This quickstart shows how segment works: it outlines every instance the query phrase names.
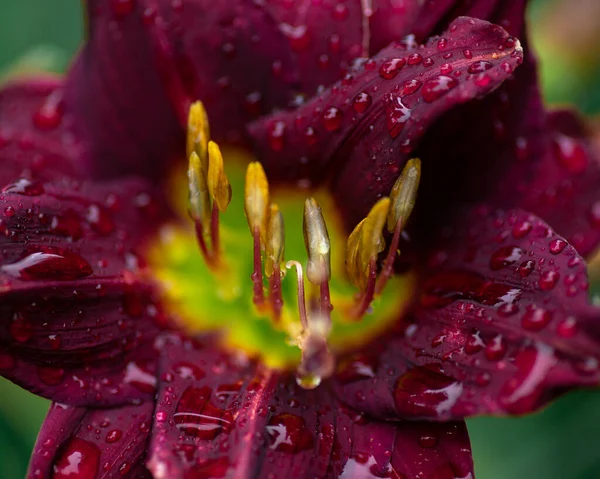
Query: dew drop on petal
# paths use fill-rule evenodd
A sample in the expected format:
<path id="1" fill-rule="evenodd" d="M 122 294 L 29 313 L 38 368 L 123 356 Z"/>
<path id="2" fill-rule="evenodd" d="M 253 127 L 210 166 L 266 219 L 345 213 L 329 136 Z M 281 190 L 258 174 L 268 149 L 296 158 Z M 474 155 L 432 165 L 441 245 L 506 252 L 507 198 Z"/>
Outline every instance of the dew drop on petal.
<path id="1" fill-rule="evenodd" d="M 94 443 L 75 437 L 69 440 L 54 463 L 52 468 L 53 472 L 53 479 L 94 479 L 98 472 L 100 457 L 100 450 Z"/>
<path id="2" fill-rule="evenodd" d="M 446 94 L 458 85 L 458 81 L 451 77 L 445 75 L 441 75 L 428 80 L 425 82 L 421 91 L 423 98 L 426 102 L 431 103 L 437 100 Z"/>

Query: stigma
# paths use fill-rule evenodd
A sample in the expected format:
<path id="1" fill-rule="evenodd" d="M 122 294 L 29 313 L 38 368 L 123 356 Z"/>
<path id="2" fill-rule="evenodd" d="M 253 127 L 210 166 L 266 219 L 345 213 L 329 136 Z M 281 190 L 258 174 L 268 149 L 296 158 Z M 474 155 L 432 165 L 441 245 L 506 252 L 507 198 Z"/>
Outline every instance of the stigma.
<path id="1" fill-rule="evenodd" d="M 265 171 L 259 161 L 248 161 L 243 176 L 243 212 L 248 231 L 243 234 L 252 247 L 242 247 L 242 234 L 237 228 L 239 215 L 237 203 L 228 211 L 232 198 L 232 184 L 239 187 L 240 181 L 231 181 L 226 172 L 226 159 L 218 145 L 211 140 L 206 110 L 199 101 L 190 107 L 187 141 L 188 168 L 187 177 L 187 208 L 198 249 L 214 285 L 229 284 L 234 294 L 215 292 L 221 313 L 237 302 L 240 312 L 244 311 L 244 297 L 252 298 L 245 316 L 269 319 L 269 328 L 284 335 L 286 346 L 299 349 L 299 359 L 293 363 L 298 384 L 307 389 L 315 388 L 335 371 L 335 356 L 350 344 L 360 343 L 361 323 L 365 324 L 366 332 L 376 333 L 384 322 L 394 320 L 399 311 L 398 299 L 411 297 L 406 287 L 404 296 L 396 291 L 385 298 L 386 284 L 395 280 L 394 263 L 399 254 L 399 239 L 415 205 L 421 171 L 419 159 L 409 160 L 388 196 L 379 199 L 348 237 L 341 233 L 331 204 L 321 205 L 316 194 L 301 198 L 297 191 L 282 195 L 280 191 L 273 194 Z M 301 205 L 301 215 L 291 214 L 293 235 L 286 237 L 285 211 L 290 200 Z M 249 348 L 273 363 L 274 354 L 264 351 L 277 346 L 272 339 L 263 341 L 266 346 Z M 292 248 L 291 256 L 285 243 L 296 245 L 301 237 L 304 252 Z M 210 289 L 212 285 L 201 279 L 197 287 Z M 172 274 L 169 281 L 182 281 L 182 277 Z M 194 308 L 186 307 L 183 315 L 190 316 Z M 177 301 L 187 307 L 191 297 Z M 243 346 L 243 338 L 230 342 Z M 248 342 L 261 327 L 247 337 Z M 229 329 L 231 338 L 237 333 Z M 295 233 L 301 227 L 301 236 Z"/>

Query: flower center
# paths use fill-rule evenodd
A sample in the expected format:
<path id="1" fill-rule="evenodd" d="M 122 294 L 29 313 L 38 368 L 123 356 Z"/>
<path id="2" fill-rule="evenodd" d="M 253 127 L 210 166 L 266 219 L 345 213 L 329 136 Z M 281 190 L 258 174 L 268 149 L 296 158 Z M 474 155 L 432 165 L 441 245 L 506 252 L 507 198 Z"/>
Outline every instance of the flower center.
<path id="1" fill-rule="evenodd" d="M 148 248 L 149 268 L 162 293 L 165 304 L 181 327 L 191 334 L 215 331 L 225 347 L 240 350 L 276 369 L 296 369 L 298 384 L 312 389 L 335 370 L 335 356 L 362 345 L 381 333 L 399 317 L 412 296 L 413 276 L 392 274 L 401 231 L 414 206 L 420 173 L 420 160 L 410 160 L 388 197 L 380 199 L 350 235 L 346 236 L 332 199 L 324 189 L 310 191 L 288 188 L 271 188 L 261 165 L 243 152 L 227 149 L 224 156 L 216 144 L 209 140 L 208 122 L 202 104 L 196 103 L 191 107 L 188 134 L 189 164 L 187 186 L 182 177 L 175 179 L 171 191 L 178 193 L 187 190 L 188 195 L 175 198 L 175 210 L 181 213 L 179 220 L 163 226 Z M 385 249 L 384 231 L 386 227 L 391 237 L 389 249 L 378 269 L 378 262 Z"/>

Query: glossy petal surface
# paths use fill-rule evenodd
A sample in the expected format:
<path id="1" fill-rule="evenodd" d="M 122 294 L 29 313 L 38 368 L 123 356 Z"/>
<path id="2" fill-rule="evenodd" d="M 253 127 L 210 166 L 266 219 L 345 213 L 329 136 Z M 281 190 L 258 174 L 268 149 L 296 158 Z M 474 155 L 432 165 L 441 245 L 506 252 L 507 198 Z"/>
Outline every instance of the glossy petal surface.
<path id="1" fill-rule="evenodd" d="M 455 21 L 441 38 L 432 40 L 423 46 L 404 43 L 391 45 L 325 92 L 296 111 L 277 114 L 254 124 L 251 129 L 258 155 L 271 178 L 294 181 L 300 178 L 314 182 L 330 179 L 331 187 L 350 227 L 364 216 L 377 197 L 389 192 L 402 166 L 426 129 L 448 109 L 489 92 L 502 83 L 522 61 L 522 52 L 516 40 L 499 27 L 483 21 L 463 17 Z"/>
<path id="2" fill-rule="evenodd" d="M 65 174 L 74 175 L 74 168 L 68 159 L 76 156 L 78 149 L 77 141 L 66 131 L 69 118 L 64 112 L 63 93 L 63 84 L 59 79 L 48 78 L 10 83 L 0 89 L 0 183 L 4 185 L 19 178 L 38 179 L 55 178 Z"/>
<path id="3" fill-rule="evenodd" d="M 105 405 L 138 400 L 153 394 L 154 377 L 151 373 L 153 353 L 152 340 L 158 328 L 155 324 L 157 310 L 152 304 L 151 292 L 138 275 L 143 266 L 136 252 L 143 238 L 157 226 L 158 210 L 144 181 L 125 180 L 104 185 L 82 183 L 65 178 L 53 182 L 18 179 L 0 188 L 0 373 L 33 392 L 63 403 Z"/>
<path id="4" fill-rule="evenodd" d="M 141 405 L 109 409 L 90 409 L 70 407 L 54 403 L 51 407 L 40 432 L 32 456 L 28 473 L 28 479 L 41 479 L 51 477 L 55 479 L 81 478 L 107 479 L 112 478 L 135 478 L 150 477 L 143 464 L 152 419 L 153 403 L 147 402 Z"/>
<path id="5" fill-rule="evenodd" d="M 502 213 L 481 207 L 468 219 L 462 228 L 450 229 L 437 241 L 438 249 L 421 263 L 427 265 L 419 298 L 410 317 L 401 326 L 393 339 L 383 339 L 343 368 L 338 379 L 338 392 L 351 405 L 379 418 L 422 417 L 444 420 L 478 414 L 526 413 L 536 409 L 557 395 L 572 387 L 598 384 L 600 351 L 600 310 L 588 303 L 586 271 L 584 261 L 570 245 L 538 218 L 518 210 Z"/>
<path id="6" fill-rule="evenodd" d="M 242 357 L 229 357 L 215 351 L 213 347 L 170 338 L 161 365 L 161 384 L 157 404 L 149 464 L 149 468 L 156 477 L 261 477 L 333 478 L 418 477 L 467 477 L 473 473 L 469 442 L 463 423 L 383 423 L 369 420 L 360 413 L 344 406 L 332 395 L 328 383 L 312 391 L 300 390 L 293 378 L 266 370 Z"/>

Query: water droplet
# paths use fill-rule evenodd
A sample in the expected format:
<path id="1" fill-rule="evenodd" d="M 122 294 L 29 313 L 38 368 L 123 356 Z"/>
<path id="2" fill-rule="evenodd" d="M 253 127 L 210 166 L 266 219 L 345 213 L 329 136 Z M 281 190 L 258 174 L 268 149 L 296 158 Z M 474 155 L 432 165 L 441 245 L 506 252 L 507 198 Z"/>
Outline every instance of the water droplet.
<path id="1" fill-rule="evenodd" d="M 53 479 L 93 479 L 97 476 L 100 457 L 100 450 L 95 444 L 77 437 L 73 437 L 59 453 L 58 459 L 54 463 L 52 468 L 53 474 Z"/>
<path id="2" fill-rule="evenodd" d="M 518 267 L 518 272 L 519 274 L 522 278 L 526 277 L 534 271 L 535 267 L 535 261 L 532 260 L 528 260 L 524 262 Z"/>
<path id="3" fill-rule="evenodd" d="M 94 272 L 87 261 L 79 255 L 70 251 L 60 248 L 47 246 L 40 251 L 28 252 L 23 258 L 17 262 L 0 267 L 1 271 L 13 277 L 28 281 L 43 280 L 53 280 L 66 281 L 80 279 L 90 275 Z"/>
<path id="4" fill-rule="evenodd" d="M 346 384 L 375 377 L 375 371 L 377 370 L 378 360 L 375 356 L 358 355 L 350 358 L 346 361 L 340 364 L 336 377 L 342 384 Z"/>
<path id="5" fill-rule="evenodd" d="M 531 222 L 524 220 L 517 222 L 513 227 L 512 234 L 515 239 L 521 239 L 527 236 L 532 230 L 533 226 Z"/>
<path id="6" fill-rule="evenodd" d="M 451 64 L 445 63 L 447 64 L 443 64 L 440 68 L 440 73 L 444 75 L 446 75 L 450 74 L 453 70 L 453 68 Z"/>
<path id="7" fill-rule="evenodd" d="M 213 405 L 210 401 L 212 391 L 210 387 L 205 386 L 200 388 L 193 387 L 189 387 L 185 390 L 180 399 L 173 417 L 175 424 L 180 431 L 189 436 L 196 437 L 207 440 L 212 440 L 225 430 L 228 430 L 234 420 L 231 412 L 223 410 Z"/>
<path id="8" fill-rule="evenodd" d="M 274 121 L 270 126 L 268 133 L 268 142 L 271 149 L 275 152 L 279 152 L 283 149 L 285 136 L 285 123 L 282 121 Z"/>
<path id="9" fill-rule="evenodd" d="M 354 110 L 358 113 L 363 113 L 372 103 L 372 99 L 370 95 L 365 92 L 361 92 L 356 95 L 353 100 L 353 106 Z"/>
<path id="10" fill-rule="evenodd" d="M 293 26 L 289 24 L 285 23 L 281 23 L 279 27 L 282 32 L 288 39 L 290 43 L 291 49 L 297 52 L 300 52 L 304 50 L 309 46 L 310 42 L 310 37 L 308 29 L 306 25 L 299 25 Z"/>
<path id="11" fill-rule="evenodd" d="M 559 135 L 554 138 L 555 146 L 556 156 L 561 165 L 567 169 L 571 174 L 582 174 L 588 169 L 588 156 L 582 145 L 574 139 L 564 135 Z"/>
<path id="12" fill-rule="evenodd" d="M 434 365 L 414 367 L 401 376 L 398 380 L 394 394 L 394 399 L 397 410 L 401 413 L 412 417 L 437 417 L 448 413 L 456 403 L 462 394 L 463 388 L 462 384 L 434 370 Z"/>
<path id="13" fill-rule="evenodd" d="M 482 73 L 488 70 L 493 67 L 492 63 L 487 61 L 481 60 L 482 61 L 477 61 L 472 63 L 467 69 L 468 73 L 473 74 Z"/>
<path id="14" fill-rule="evenodd" d="M 473 55 L 472 51 L 468 49 L 464 49 L 466 50 L 463 50 L 463 56 L 467 59 L 472 59 Z"/>
<path id="15" fill-rule="evenodd" d="M 39 379 L 45 384 L 51 386 L 57 386 L 62 383 L 64 379 L 65 373 L 64 369 L 53 367 L 49 367 L 39 366 L 37 369 L 37 374 Z"/>
<path id="16" fill-rule="evenodd" d="M 151 393 L 155 391 L 156 385 L 156 379 L 155 375 L 146 370 L 136 363 L 132 361 L 127 364 L 123 381 L 135 388 L 143 392 Z"/>
<path id="17" fill-rule="evenodd" d="M 86 218 L 94 231 L 103 236 L 110 234 L 116 228 L 109 212 L 104 207 L 97 205 L 92 205 L 87 208 Z"/>
<path id="18" fill-rule="evenodd" d="M 407 59 L 408 66 L 409 65 L 416 65 L 422 62 L 423 58 L 422 57 L 419 53 L 414 53 L 410 55 L 409 55 Z"/>
<path id="19" fill-rule="evenodd" d="M 495 271 L 511 265 L 520 260 L 522 256 L 522 252 L 521 248 L 514 246 L 507 246 L 499 249 L 494 252 L 490 260 L 490 268 Z"/>
<path id="20" fill-rule="evenodd" d="M 192 380 L 197 381 L 201 379 L 205 376 L 205 372 L 194 364 L 187 362 L 179 362 L 173 366 L 173 372 L 180 378 L 186 380 Z"/>
<path id="21" fill-rule="evenodd" d="M 559 254 L 563 252 L 563 251 L 567 246 L 567 242 L 563 240 L 559 239 L 555 239 L 551 241 L 550 240 L 549 252 L 553 254 Z"/>
<path id="22" fill-rule="evenodd" d="M 379 75 L 384 79 L 388 80 L 392 79 L 397 75 L 401 68 L 406 65 L 406 60 L 403 58 L 396 58 L 385 61 L 381 65 L 379 71 Z"/>
<path id="23" fill-rule="evenodd" d="M 74 210 L 70 209 L 61 214 L 53 217 L 50 226 L 50 231 L 59 235 L 68 237 L 75 241 L 76 241 L 82 237 L 83 231 L 80 216 Z"/>
<path id="24" fill-rule="evenodd" d="M 422 435 L 419 439 L 419 445 L 424 448 L 433 448 L 438 444 L 438 440 L 436 436 L 435 435 L 425 434 L 427 435 Z"/>
<path id="25" fill-rule="evenodd" d="M 269 448 L 276 451 L 291 453 L 293 454 L 302 451 L 312 449 L 314 444 L 314 440 L 306 425 L 306 423 L 303 417 L 289 413 L 284 413 L 272 417 L 265 428 L 268 434 Z"/>
<path id="26" fill-rule="evenodd" d="M 458 85 L 458 81 L 451 77 L 443 75 L 430 79 L 425 82 L 421 91 L 424 100 L 429 103 L 433 102 L 442 97 Z"/>
<path id="27" fill-rule="evenodd" d="M 4 208 L 4 215 L 9 218 L 13 217 L 15 214 L 15 208 L 9 205 Z"/>
<path id="28" fill-rule="evenodd" d="M 443 38 L 440 38 L 437 43 L 437 46 L 438 50 L 443 50 L 447 48 L 448 43 L 447 39 Z"/>
<path id="29" fill-rule="evenodd" d="M 403 104 L 402 99 L 398 96 L 390 93 L 386 98 L 386 123 L 389 134 L 392 138 L 396 138 L 402 131 L 406 123 L 411 117 L 411 110 Z"/>
<path id="30" fill-rule="evenodd" d="M 64 110 L 61 91 L 56 91 L 47 97 L 37 111 L 33 114 L 33 122 L 36 127 L 41 130 L 51 130 L 59 126 L 63 118 Z"/>
<path id="31" fill-rule="evenodd" d="M 578 330 L 578 326 L 577 321 L 575 317 L 570 316 L 566 318 L 559 322 L 557 326 L 557 333 L 562 337 L 567 338 L 571 338 L 576 334 Z"/>
<path id="32" fill-rule="evenodd" d="M 552 290 L 556 285 L 561 275 L 556 271 L 548 270 L 541 273 L 538 283 L 541 290 L 547 291 Z"/>
<path id="33" fill-rule="evenodd" d="M 552 314 L 548 311 L 544 309 L 537 307 L 529 307 L 523 316 L 522 320 L 522 324 L 525 329 L 532 331 L 537 331 L 541 330 L 548 325 L 552 318 Z"/>
<path id="34" fill-rule="evenodd" d="M 485 348 L 484 353 L 487 359 L 491 361 L 498 361 L 502 359 L 506 353 L 507 349 L 507 345 L 502 335 L 497 335 L 488 342 Z"/>
<path id="35" fill-rule="evenodd" d="M 341 111 L 337 108 L 333 106 L 330 106 L 323 112 L 322 117 L 322 121 L 323 125 L 327 131 L 332 132 L 339 130 L 341 126 L 343 116 Z"/>
<path id="36" fill-rule="evenodd" d="M 400 91 L 400 95 L 403 96 L 409 95 L 414 93 L 422 86 L 422 82 L 418 80 L 414 79 L 405 82 Z"/>
<path id="37" fill-rule="evenodd" d="M 332 15 L 334 19 L 339 20 L 345 20 L 347 19 L 349 15 L 349 11 L 348 7 L 344 4 L 342 3 L 338 3 L 334 8 L 332 11 Z"/>
<path id="38" fill-rule="evenodd" d="M 45 192 L 43 184 L 39 182 L 35 182 L 27 179 L 20 179 L 3 188 L 2 191 L 4 193 L 9 193 L 18 194 L 26 196 L 37 196 L 41 195 Z"/>
<path id="39" fill-rule="evenodd" d="M 120 440 L 121 439 L 123 434 L 121 430 L 117 429 L 115 429 L 108 432 L 107 433 L 105 439 L 107 443 L 114 443 Z"/>
<path id="40" fill-rule="evenodd" d="M 9 332 L 11 336 L 15 341 L 23 343 L 29 340 L 33 336 L 34 330 L 33 326 L 26 315 L 24 313 L 18 312 L 13 315 L 13 318 L 9 326 Z"/>

